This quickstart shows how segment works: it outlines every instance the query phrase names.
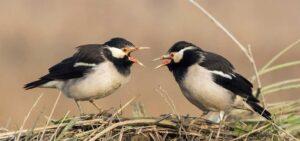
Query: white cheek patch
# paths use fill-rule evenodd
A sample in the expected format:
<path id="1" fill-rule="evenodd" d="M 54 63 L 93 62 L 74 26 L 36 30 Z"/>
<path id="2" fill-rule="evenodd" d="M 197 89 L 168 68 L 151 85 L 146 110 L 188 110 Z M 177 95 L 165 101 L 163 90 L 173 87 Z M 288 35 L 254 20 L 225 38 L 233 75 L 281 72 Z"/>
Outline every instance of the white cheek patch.
<path id="1" fill-rule="evenodd" d="M 188 46 L 190 47 L 187 47 L 183 49 L 182 48 L 179 52 L 175 53 L 174 52 L 174 56 L 173 59 L 175 63 L 176 63 L 180 62 L 183 57 L 184 51 L 193 49 L 196 47 L 192 46 Z"/>
<path id="2" fill-rule="evenodd" d="M 181 52 L 175 53 L 174 52 L 174 56 L 173 59 L 175 63 L 176 63 L 180 62 L 183 57 L 183 52 L 179 51 Z"/>
<path id="3" fill-rule="evenodd" d="M 108 48 L 111 52 L 113 57 L 118 58 L 124 58 L 124 57 L 126 54 L 120 49 L 112 47 L 108 47 Z"/>

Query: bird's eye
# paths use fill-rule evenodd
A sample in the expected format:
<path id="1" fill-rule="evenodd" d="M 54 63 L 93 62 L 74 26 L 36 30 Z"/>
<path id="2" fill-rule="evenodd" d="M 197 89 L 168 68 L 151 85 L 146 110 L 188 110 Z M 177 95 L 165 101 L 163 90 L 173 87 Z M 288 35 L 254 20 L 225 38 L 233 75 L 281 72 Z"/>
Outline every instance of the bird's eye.
<path id="1" fill-rule="evenodd" d="M 171 52 L 170 57 L 174 57 L 174 53 L 172 53 Z"/>
<path id="2" fill-rule="evenodd" d="M 123 52 L 127 52 L 127 48 L 123 48 L 123 50 L 122 48 Z"/>

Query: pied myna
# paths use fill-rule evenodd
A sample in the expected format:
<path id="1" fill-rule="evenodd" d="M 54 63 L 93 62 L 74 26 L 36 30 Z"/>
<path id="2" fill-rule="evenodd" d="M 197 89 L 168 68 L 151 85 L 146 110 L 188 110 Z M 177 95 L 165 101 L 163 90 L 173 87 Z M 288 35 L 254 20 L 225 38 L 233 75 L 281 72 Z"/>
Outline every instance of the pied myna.
<path id="1" fill-rule="evenodd" d="M 245 102 L 248 105 L 256 112 L 271 121 L 271 114 L 265 109 L 259 105 L 259 100 L 252 95 L 252 91 L 253 85 L 245 78 L 241 75 L 235 72 L 233 65 L 225 58 L 215 53 L 205 51 L 193 44 L 185 41 L 180 41 L 176 43 L 169 49 L 167 54 L 155 60 L 162 60 L 162 64 L 157 67 L 167 66 L 172 73 L 182 92 L 189 101 L 200 109 L 206 114 L 209 112 L 220 112 L 220 117 L 214 122 L 219 122 L 223 119 L 224 113 L 229 112 L 234 105 L 237 97 L 242 98 Z"/>
<path id="2" fill-rule="evenodd" d="M 144 65 L 130 54 L 135 51 L 144 49 L 148 49 L 148 47 L 139 47 L 135 46 L 129 41 L 125 39 L 121 38 L 114 38 L 102 44 L 94 44 L 82 45 L 77 48 L 77 52 L 72 56 L 63 60 L 59 63 L 49 68 L 49 73 L 41 77 L 36 81 L 29 83 L 24 86 L 25 89 L 30 89 L 38 87 L 45 88 L 55 88 L 59 90 L 66 96 L 70 98 L 74 99 L 79 109 L 80 113 L 83 113 L 77 101 L 88 101 L 92 103 L 97 109 L 102 110 L 94 102 L 93 100 L 105 97 L 111 94 L 124 84 L 128 82 L 130 78 L 131 70 L 131 66 L 135 63 L 142 65 Z"/>

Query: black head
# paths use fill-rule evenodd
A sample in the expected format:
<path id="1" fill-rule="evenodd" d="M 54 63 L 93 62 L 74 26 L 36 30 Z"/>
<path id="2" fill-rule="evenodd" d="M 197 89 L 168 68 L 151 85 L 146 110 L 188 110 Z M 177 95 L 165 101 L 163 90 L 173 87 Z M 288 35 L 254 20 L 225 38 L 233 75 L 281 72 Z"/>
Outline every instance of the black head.
<path id="1" fill-rule="evenodd" d="M 132 43 L 129 41 L 123 38 L 118 37 L 114 37 L 116 38 L 113 38 L 103 44 L 111 47 L 121 48 L 119 49 L 126 47 L 134 47 L 133 43 Z"/>
<path id="2" fill-rule="evenodd" d="M 176 43 L 168 50 L 169 55 L 171 59 L 171 62 L 168 64 L 167 65 L 171 72 L 172 71 L 176 69 L 185 68 L 198 62 L 198 61 L 201 57 L 201 53 L 204 51 L 202 49 L 191 43 L 184 41 L 180 41 Z"/>
<path id="3" fill-rule="evenodd" d="M 143 64 L 135 58 L 131 56 L 131 53 L 138 50 L 145 49 L 144 47 L 135 47 L 131 42 L 126 40 L 126 39 L 121 38 L 117 37 L 119 38 L 113 38 L 110 40 L 104 43 L 103 45 L 106 46 L 104 50 L 104 54 L 109 61 L 113 62 L 114 66 L 115 65 L 119 72 L 120 72 L 123 74 L 128 75 L 130 72 L 130 67 L 131 67 L 133 63 L 137 63 L 141 65 Z"/>
<path id="4" fill-rule="evenodd" d="M 196 46 L 194 44 L 184 41 L 179 41 L 175 43 L 168 51 L 168 53 L 174 52 L 178 52 L 183 49 L 187 47 L 194 46 Z"/>
<path id="5" fill-rule="evenodd" d="M 199 62 L 199 60 L 204 56 L 202 55 L 204 51 L 200 48 L 193 44 L 185 41 L 180 41 L 176 43 L 168 50 L 168 54 L 167 55 L 163 55 L 160 59 L 163 60 L 163 64 L 157 67 L 158 68 L 162 66 L 167 66 L 170 71 L 173 72 L 174 75 L 177 80 L 176 76 L 182 76 L 186 71 L 188 67 L 194 64 Z"/>

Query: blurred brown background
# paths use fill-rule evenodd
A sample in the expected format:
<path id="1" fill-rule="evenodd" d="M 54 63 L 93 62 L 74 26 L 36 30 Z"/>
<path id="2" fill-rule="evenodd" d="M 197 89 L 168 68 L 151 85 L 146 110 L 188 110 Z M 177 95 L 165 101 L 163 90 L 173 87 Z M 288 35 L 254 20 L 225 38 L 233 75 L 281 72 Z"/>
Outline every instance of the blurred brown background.
<path id="1" fill-rule="evenodd" d="M 180 114 L 200 115 L 200 111 L 192 105 L 184 98 L 172 77 L 166 68 L 156 71 L 152 68 L 158 64 L 150 61 L 163 53 L 176 41 L 185 40 L 192 42 L 207 50 L 221 54 L 230 60 L 235 66 L 239 72 L 249 78 L 254 74 L 246 57 L 230 39 L 193 5 L 186 0 L 89 0 L 85 1 L 77 0 L 29 0 L 25 1 L 13 0 L 1 0 L 0 5 L 0 91 L 0 126 L 4 126 L 10 121 L 9 128 L 18 128 L 32 105 L 40 94 L 45 93 L 40 102 L 34 110 L 27 127 L 31 127 L 32 123 L 40 117 L 38 124 L 46 123 L 44 116 L 48 116 L 59 91 L 48 89 L 38 89 L 25 91 L 21 88 L 26 83 L 34 80 L 46 73 L 48 68 L 64 58 L 73 54 L 77 45 L 92 43 L 100 43 L 117 36 L 126 38 L 137 45 L 149 46 L 153 49 L 134 54 L 148 66 L 144 68 L 137 66 L 133 66 L 133 73 L 131 82 L 111 96 L 97 101 L 104 109 L 115 107 L 125 103 L 135 95 L 141 95 L 137 100 L 143 103 L 149 116 L 153 116 L 171 112 L 170 108 L 155 90 L 160 84 L 168 92 L 174 101 Z M 251 44 L 258 67 L 262 66 L 278 52 L 286 46 L 300 38 L 300 1 L 296 0 L 283 1 L 279 0 L 246 0 L 242 1 L 234 0 L 198 0 L 200 4 L 209 11 L 245 45 Z M 299 77 L 299 67 L 291 67 L 282 71 L 278 71 L 262 77 L 262 84 L 268 84 L 281 80 Z M 72 115 L 78 115 L 77 109 L 73 101 L 62 96 L 60 100 L 53 118 L 61 118 L 69 109 Z M 292 90 L 274 94 L 267 97 L 267 102 L 273 102 L 300 98 L 299 90 Z M 298 47 L 289 52 L 275 63 L 281 63 L 299 59 L 300 48 Z M 91 105 L 83 104 L 85 111 L 92 113 L 97 111 Z"/>

